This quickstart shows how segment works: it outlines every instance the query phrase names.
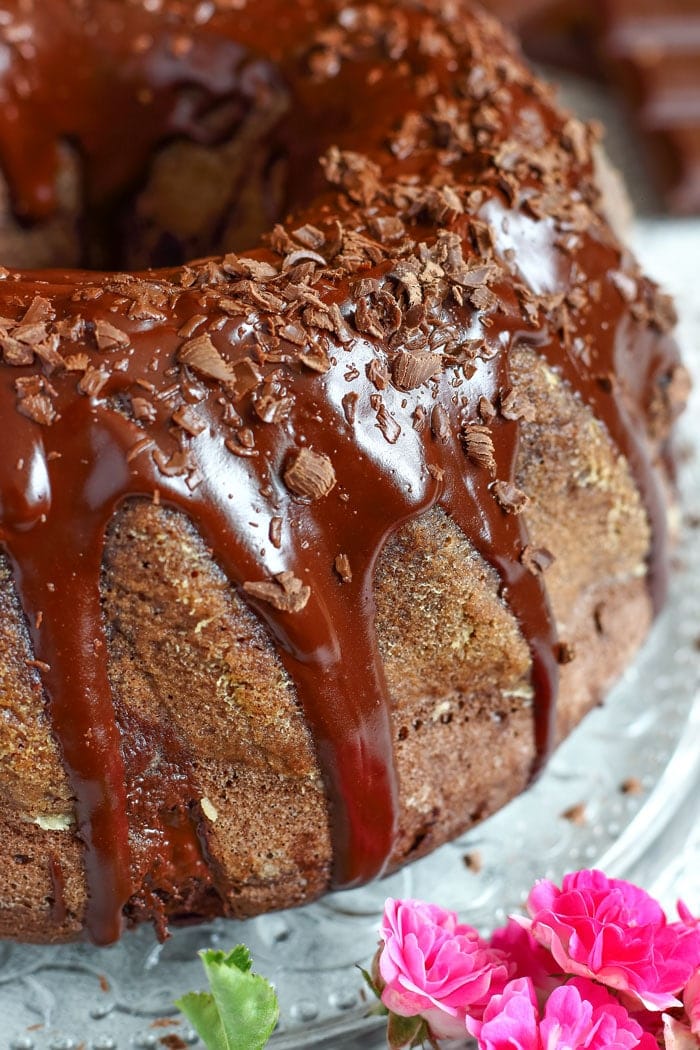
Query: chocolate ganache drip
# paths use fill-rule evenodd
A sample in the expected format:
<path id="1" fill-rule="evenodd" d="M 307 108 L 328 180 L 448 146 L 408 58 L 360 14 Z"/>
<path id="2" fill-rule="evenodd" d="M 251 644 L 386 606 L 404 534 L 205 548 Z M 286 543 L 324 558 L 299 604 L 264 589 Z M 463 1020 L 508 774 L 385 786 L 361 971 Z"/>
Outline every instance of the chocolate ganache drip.
<path id="1" fill-rule="evenodd" d="M 144 176 L 148 156 L 164 140 L 177 134 L 200 137 L 199 111 L 229 102 L 232 135 L 248 99 L 275 80 L 289 91 L 291 108 L 272 133 L 288 160 L 293 216 L 264 237 L 264 246 L 171 269 L 130 274 L 2 269 L 0 286 L 0 539 L 12 565 L 48 707 L 74 796 L 78 831 L 84 846 L 89 897 L 87 922 L 91 938 L 108 944 L 120 935 L 124 910 L 144 877 L 134 869 L 134 840 L 149 820 L 153 864 L 170 856 L 180 873 L 217 882 L 194 810 L 166 826 L 141 817 L 125 774 L 125 749 L 133 746 L 114 706 L 99 586 L 106 531 L 115 512 L 128 499 L 152 500 L 185 512 L 207 544 L 220 568 L 264 622 L 295 688 L 315 743 L 331 809 L 335 887 L 350 887 L 385 873 L 395 850 L 400 825 L 391 705 L 374 631 L 373 575 L 380 551 L 401 525 L 439 504 L 500 577 L 502 594 L 531 649 L 537 767 L 554 744 L 559 645 L 542 575 L 527 570 L 527 494 L 516 483 L 521 421 L 528 417 L 509 370 L 514 349 L 527 345 L 587 402 L 628 461 L 646 502 L 654 536 L 648 574 L 658 602 L 664 579 L 664 510 L 644 424 L 652 400 L 678 364 L 665 299 L 642 277 L 603 219 L 590 153 L 590 131 L 555 110 L 494 21 L 460 4 L 341 5 L 262 1 L 238 11 L 217 11 L 199 25 L 188 5 L 41 2 L 31 14 L 30 49 L 7 43 L 0 156 L 22 216 L 39 218 L 52 212 L 57 143 L 68 136 L 84 156 L 87 199 L 101 199 Z"/>

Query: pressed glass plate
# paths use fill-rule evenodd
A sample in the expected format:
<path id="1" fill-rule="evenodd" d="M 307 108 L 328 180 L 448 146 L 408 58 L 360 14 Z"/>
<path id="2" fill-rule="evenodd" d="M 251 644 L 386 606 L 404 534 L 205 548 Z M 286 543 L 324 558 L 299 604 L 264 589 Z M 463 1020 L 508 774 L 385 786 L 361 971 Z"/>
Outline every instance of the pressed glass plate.
<path id="1" fill-rule="evenodd" d="M 136 930 L 115 947 L 0 945 L 0 1050 L 121 1050 L 164 1046 L 174 1050 L 201 1045 L 171 1005 L 180 993 L 203 985 L 197 949 L 208 946 L 228 947 L 242 940 L 251 948 L 257 968 L 276 983 L 281 1003 L 281 1023 L 271 1042 L 274 1050 L 322 1046 L 358 1050 L 382 1045 L 375 1023 L 365 1017 L 367 1007 L 356 962 L 367 966 L 375 948 L 378 918 L 386 895 L 425 897 L 457 909 L 464 920 L 487 932 L 519 906 L 536 876 L 559 878 L 566 869 L 598 865 L 611 874 L 631 876 L 671 898 L 675 886 L 682 883 L 685 894 L 700 893 L 697 875 L 700 832 L 690 834 L 700 777 L 700 394 L 698 390 L 680 429 L 682 510 L 681 536 L 669 604 L 640 655 L 603 708 L 594 711 L 556 753 L 542 778 L 524 795 L 469 834 L 380 884 L 331 897 L 313 906 L 238 923 L 222 920 L 178 931 L 161 946 L 149 929 Z M 700 329 L 700 316 L 694 316 L 692 259 L 700 243 L 700 225 L 640 222 L 635 238 L 647 264 L 678 292 L 683 318 L 682 336 L 688 361 L 700 380 Z"/>

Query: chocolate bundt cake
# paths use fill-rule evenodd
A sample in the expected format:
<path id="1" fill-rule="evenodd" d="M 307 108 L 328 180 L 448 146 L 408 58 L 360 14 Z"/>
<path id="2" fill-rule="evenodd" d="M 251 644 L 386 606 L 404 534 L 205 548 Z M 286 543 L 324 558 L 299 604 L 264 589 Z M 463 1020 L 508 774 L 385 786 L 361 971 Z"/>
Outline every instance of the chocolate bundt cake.
<path id="1" fill-rule="evenodd" d="M 0 16 L 0 165 L 3 174 L 0 254 L 0 544 L 0 934 L 28 940 L 115 939 L 127 924 L 254 914 L 311 900 L 333 887 L 354 887 L 429 851 L 521 792 L 554 745 L 602 696 L 636 650 L 664 593 L 667 438 L 684 393 L 668 302 L 610 231 L 592 157 L 593 131 L 559 110 L 496 21 L 462 0 L 340 1 L 14 0 Z"/>

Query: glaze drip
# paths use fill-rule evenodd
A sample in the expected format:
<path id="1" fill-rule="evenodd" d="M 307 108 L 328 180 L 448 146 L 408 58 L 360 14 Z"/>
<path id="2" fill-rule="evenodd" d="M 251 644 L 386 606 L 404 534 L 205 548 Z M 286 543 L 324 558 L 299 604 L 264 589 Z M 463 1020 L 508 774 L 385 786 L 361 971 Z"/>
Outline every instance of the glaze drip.
<path id="1" fill-rule="evenodd" d="M 439 504 L 501 578 L 501 592 L 531 650 L 536 772 L 554 743 L 559 642 L 542 575 L 527 568 L 527 494 L 518 488 L 518 443 L 527 411 L 514 408 L 510 361 L 516 347 L 527 344 L 589 405 L 629 464 L 648 508 L 653 534 L 649 576 L 658 601 L 664 588 L 664 515 L 645 421 L 678 366 L 663 300 L 612 236 L 600 213 L 586 129 L 556 112 L 492 21 L 463 7 L 450 13 L 438 2 L 345 10 L 329 0 L 317 4 L 310 23 L 301 4 L 284 6 L 284 52 L 272 30 L 276 5 L 260 0 L 254 11 L 219 12 L 202 31 L 177 4 L 166 5 L 168 27 L 138 8 L 101 41 L 114 62 L 148 30 L 157 42 L 138 51 L 133 78 L 100 81 L 98 97 L 83 96 L 72 130 L 65 125 L 65 103 L 48 105 L 44 78 L 17 105 L 40 162 L 28 172 L 23 143 L 0 126 L 0 151 L 21 213 L 38 217 L 51 211 L 56 144 L 66 132 L 78 136 L 95 193 L 109 195 L 103 128 L 92 126 L 93 113 L 129 122 L 144 81 L 153 93 L 152 115 L 117 182 L 132 182 L 153 145 L 174 132 L 191 133 L 191 97 L 182 85 L 204 84 L 208 107 L 241 99 L 240 69 L 274 69 L 294 99 L 286 129 L 296 193 L 305 155 L 323 159 L 299 199 L 318 181 L 324 192 L 245 256 L 231 254 L 173 269 L 129 274 L 3 270 L 0 285 L 0 416 L 6 423 L 0 478 L 0 539 L 10 561 L 72 791 L 86 859 L 89 934 L 99 944 L 118 938 L 129 903 L 150 879 L 153 894 L 181 878 L 217 879 L 199 837 L 196 777 L 179 756 L 183 794 L 149 805 L 125 779 L 125 753 L 140 747 L 123 726 L 110 689 L 108 642 L 99 597 L 106 528 L 119 506 L 133 497 L 162 503 L 187 514 L 228 579 L 267 626 L 312 732 L 330 806 L 335 888 L 360 885 L 395 864 L 401 813 L 393 748 L 392 705 L 375 637 L 374 570 L 383 547 L 400 526 Z M 59 3 L 76 78 L 82 80 L 81 29 L 72 6 Z M 41 30 L 34 40 L 49 72 L 58 58 Z M 185 30 L 193 45 L 173 56 L 171 41 Z M 13 65 L 2 90 L 16 86 L 19 65 Z M 364 134 L 354 114 L 374 114 Z M 96 17 L 115 5 L 88 4 Z M 249 91 L 268 90 L 270 72 Z M 146 753 L 128 759 L 146 771 Z"/>

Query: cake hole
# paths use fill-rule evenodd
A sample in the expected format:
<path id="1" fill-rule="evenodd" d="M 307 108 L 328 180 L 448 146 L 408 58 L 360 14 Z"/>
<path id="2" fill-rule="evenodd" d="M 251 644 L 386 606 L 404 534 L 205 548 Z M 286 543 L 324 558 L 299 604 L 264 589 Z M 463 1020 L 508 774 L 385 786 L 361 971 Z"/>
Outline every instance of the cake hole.
<path id="1" fill-rule="evenodd" d="M 86 99 L 86 105 L 58 112 L 49 105 L 42 119 L 47 151 L 55 150 L 55 173 L 46 199 L 46 183 L 40 184 L 32 169 L 25 165 L 0 174 L 0 245 L 4 264 L 25 268 L 88 268 L 98 270 L 145 270 L 146 268 L 178 266 L 189 259 L 251 248 L 294 205 L 316 193 L 321 174 L 317 163 L 319 143 L 304 142 L 300 114 L 295 132 L 290 130 L 291 97 L 277 70 L 271 64 L 246 58 L 232 41 L 220 40 L 213 48 L 208 37 L 207 63 L 203 63 L 201 45 L 189 54 L 181 54 L 174 86 L 165 82 L 161 88 L 158 73 L 157 47 L 152 50 L 155 70 L 146 63 L 141 75 L 154 85 L 145 102 L 127 80 L 116 78 L 117 102 L 113 98 Z M 308 176 L 319 169 L 319 178 Z"/>

